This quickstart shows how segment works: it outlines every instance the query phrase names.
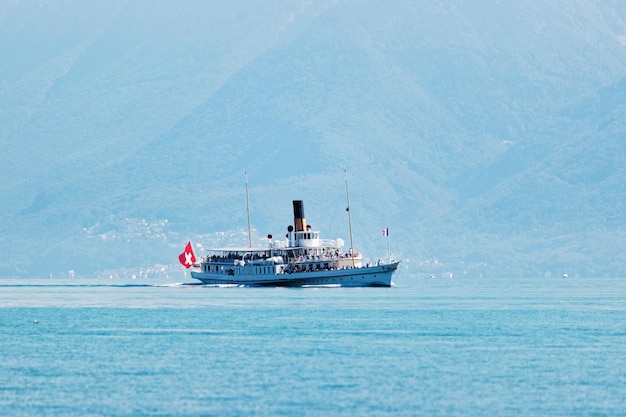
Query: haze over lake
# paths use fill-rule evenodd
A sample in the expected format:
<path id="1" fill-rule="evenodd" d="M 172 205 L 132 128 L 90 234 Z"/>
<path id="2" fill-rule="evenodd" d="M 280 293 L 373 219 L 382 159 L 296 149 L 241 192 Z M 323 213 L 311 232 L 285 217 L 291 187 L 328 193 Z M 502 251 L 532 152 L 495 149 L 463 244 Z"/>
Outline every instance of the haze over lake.
<path id="1" fill-rule="evenodd" d="M 204 246 L 245 241 L 244 171 L 250 176 L 250 198 L 255 244 L 262 244 L 267 234 L 282 236 L 291 219 L 290 200 L 304 199 L 310 222 L 332 238 L 347 237 L 343 171 L 350 173 L 357 244 L 374 257 L 386 256 L 387 247 L 379 232 L 389 227 L 394 254 L 421 275 L 447 273 L 497 277 L 583 276 L 588 277 L 625 275 L 625 185 L 626 7 L 621 2 L 568 1 L 546 2 L 395 2 L 329 1 L 199 2 L 96 1 L 87 3 L 4 1 L 0 7 L 0 155 L 1 276 L 95 276 L 156 270 L 176 263 L 176 256 L 188 240 Z"/>

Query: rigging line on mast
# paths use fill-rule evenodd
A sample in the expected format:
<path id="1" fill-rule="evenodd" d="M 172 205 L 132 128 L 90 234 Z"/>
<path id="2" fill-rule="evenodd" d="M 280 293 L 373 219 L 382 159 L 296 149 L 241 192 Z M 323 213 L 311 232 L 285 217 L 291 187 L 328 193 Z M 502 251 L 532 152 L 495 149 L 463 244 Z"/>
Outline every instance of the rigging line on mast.
<path id="1" fill-rule="evenodd" d="M 347 203 L 347 207 L 346 211 L 348 212 L 349 230 L 350 242 L 350 250 L 351 254 L 352 266 L 354 269 L 355 265 L 355 258 L 353 242 L 352 227 L 351 215 L 350 208 L 350 203 L 348 185 L 347 169 L 344 170 L 345 176 L 346 195 Z"/>

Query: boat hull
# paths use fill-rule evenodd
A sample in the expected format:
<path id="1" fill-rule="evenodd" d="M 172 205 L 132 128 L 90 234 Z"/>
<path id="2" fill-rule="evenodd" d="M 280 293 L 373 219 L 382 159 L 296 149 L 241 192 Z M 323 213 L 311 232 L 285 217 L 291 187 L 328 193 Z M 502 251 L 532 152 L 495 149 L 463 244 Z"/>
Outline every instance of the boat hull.
<path id="1" fill-rule="evenodd" d="M 392 277 L 400 262 L 357 268 L 323 271 L 271 274 L 254 274 L 233 276 L 229 275 L 192 271 L 191 276 L 205 284 L 217 285 L 224 284 L 232 284 L 250 286 L 288 286 L 293 287 L 316 286 L 366 287 L 370 286 L 389 287 L 393 284 Z"/>

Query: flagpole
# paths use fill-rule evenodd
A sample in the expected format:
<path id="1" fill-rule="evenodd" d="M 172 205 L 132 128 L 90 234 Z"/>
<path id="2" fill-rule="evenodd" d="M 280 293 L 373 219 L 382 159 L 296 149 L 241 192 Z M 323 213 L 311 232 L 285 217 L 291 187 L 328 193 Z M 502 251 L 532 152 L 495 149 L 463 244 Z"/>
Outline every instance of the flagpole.
<path id="1" fill-rule="evenodd" d="M 388 227 L 386 235 L 387 233 L 388 246 L 388 250 L 389 264 L 391 264 L 391 260 L 390 243 L 390 238 L 388 230 Z"/>

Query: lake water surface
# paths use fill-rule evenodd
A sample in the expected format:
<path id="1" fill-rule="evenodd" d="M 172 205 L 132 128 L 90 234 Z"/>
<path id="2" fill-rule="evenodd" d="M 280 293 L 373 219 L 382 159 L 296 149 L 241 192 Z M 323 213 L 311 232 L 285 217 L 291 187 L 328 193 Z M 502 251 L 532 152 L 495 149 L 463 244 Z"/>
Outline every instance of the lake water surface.
<path id="1" fill-rule="evenodd" d="M 62 415 L 85 416 L 458 416 L 626 416 L 626 279 L 561 278 L 514 280 L 455 278 L 422 279 L 401 276 L 393 288 L 257 288 L 221 287 L 138 281 L 127 284 L 101 280 L 1 280 L 0 290 L 0 414 L 8 416 Z"/>

